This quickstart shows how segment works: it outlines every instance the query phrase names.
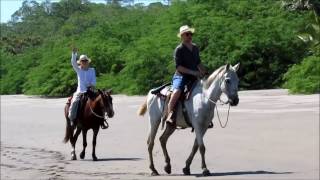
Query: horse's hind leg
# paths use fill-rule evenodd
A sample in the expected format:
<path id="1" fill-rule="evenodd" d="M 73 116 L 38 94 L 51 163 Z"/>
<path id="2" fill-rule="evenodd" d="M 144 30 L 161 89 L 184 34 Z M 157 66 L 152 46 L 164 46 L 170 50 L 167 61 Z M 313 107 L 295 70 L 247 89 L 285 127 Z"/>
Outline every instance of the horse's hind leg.
<path id="1" fill-rule="evenodd" d="M 193 147 L 191 153 L 186 161 L 186 165 L 184 169 L 183 167 L 183 171 L 184 175 L 190 175 L 190 166 L 194 157 L 194 156 L 196 153 L 198 149 L 198 144 L 196 139 L 195 139 Z"/>
<path id="2" fill-rule="evenodd" d="M 81 131 L 81 129 L 77 128 L 77 129 L 74 135 L 70 138 L 70 142 L 72 146 L 71 156 L 71 160 L 76 160 L 77 158 L 76 159 L 75 147 L 77 139 Z"/>
<path id="3" fill-rule="evenodd" d="M 158 120 L 154 120 L 150 119 L 150 127 L 148 139 L 147 141 L 148 147 L 149 158 L 150 164 L 149 168 L 150 168 L 152 172 L 151 175 L 154 176 L 159 175 L 159 174 L 155 168 L 154 165 L 152 152 L 153 150 L 155 137 L 160 123 L 160 119 Z"/>
<path id="4" fill-rule="evenodd" d="M 165 131 L 163 133 L 159 139 L 161 144 L 161 145 L 165 158 L 166 166 L 165 164 L 164 170 L 169 174 L 171 174 L 171 167 L 169 154 L 168 154 L 166 146 L 168 138 L 170 137 L 175 130 L 175 126 L 174 126 L 167 124 L 166 127 Z"/>
<path id="5" fill-rule="evenodd" d="M 92 155 L 93 161 L 97 161 L 98 159 L 96 156 L 95 150 L 96 146 L 96 141 L 99 130 L 99 126 L 97 129 L 93 129 L 93 137 L 92 146 L 93 144 Z"/>
<path id="6" fill-rule="evenodd" d="M 81 153 L 80 154 L 80 158 L 83 159 L 84 159 L 85 155 L 85 150 L 87 146 L 87 139 L 86 138 L 87 134 L 87 130 L 82 130 L 83 140 L 83 149 Z"/>

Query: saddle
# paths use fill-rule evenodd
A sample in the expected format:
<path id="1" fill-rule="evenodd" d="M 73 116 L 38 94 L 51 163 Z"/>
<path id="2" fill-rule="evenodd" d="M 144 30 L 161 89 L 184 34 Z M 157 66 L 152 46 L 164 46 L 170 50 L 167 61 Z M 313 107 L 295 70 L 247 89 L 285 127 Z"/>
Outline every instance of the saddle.
<path id="1" fill-rule="evenodd" d="M 168 104 L 171 97 L 172 90 L 171 89 L 171 83 L 167 83 L 165 84 L 152 90 L 151 93 L 157 95 L 157 96 L 165 101 L 164 106 L 164 110 L 162 111 L 161 120 L 162 124 L 161 128 L 163 129 L 167 117 L 168 111 L 167 113 L 168 108 Z M 188 114 L 187 110 L 185 106 L 184 101 L 189 100 L 190 97 L 195 86 L 197 82 L 198 81 L 193 81 L 186 85 L 186 86 L 177 103 L 177 104 L 180 103 L 181 104 L 182 112 L 184 119 L 185 122 L 188 126 L 192 128 L 191 132 L 195 131 L 194 130 L 189 117 Z M 213 124 L 211 121 L 208 127 L 209 128 L 213 128 Z M 187 127 L 175 127 L 178 129 L 184 129 Z"/>
<path id="2" fill-rule="evenodd" d="M 165 84 L 152 90 L 151 93 L 157 95 L 157 96 L 165 101 L 164 107 L 164 111 L 162 112 L 161 119 L 162 124 L 162 128 L 163 130 L 164 126 L 168 112 L 167 112 L 169 100 L 170 100 L 172 91 L 171 88 L 171 83 L 167 83 Z M 194 89 L 195 85 L 197 81 L 193 81 L 191 82 L 185 86 L 185 88 L 180 97 L 178 102 L 176 103 L 180 103 L 182 106 L 182 110 L 185 122 L 190 127 L 192 127 L 192 133 L 193 131 L 193 127 L 192 125 L 189 117 L 187 111 L 183 102 L 189 99 L 193 89 Z M 176 128 L 180 129 L 184 129 L 185 128 L 179 127 Z"/>
<path id="3" fill-rule="evenodd" d="M 76 112 L 75 124 L 79 123 L 77 122 L 81 115 L 81 112 L 83 112 L 86 104 L 88 100 L 89 99 L 94 100 L 99 94 L 99 93 L 94 91 L 90 89 L 88 89 L 87 92 L 80 95 L 80 99 Z M 73 96 L 71 96 L 67 99 L 67 103 L 66 103 L 69 107 L 67 112 L 69 112 L 69 110 Z M 102 126 L 102 129 L 105 129 L 109 126 Z M 106 123 L 104 120 L 102 123 Z"/>
<path id="4" fill-rule="evenodd" d="M 78 123 L 76 122 L 77 120 L 78 118 L 79 120 L 80 114 L 84 108 L 89 96 L 88 95 L 87 93 L 83 93 L 85 94 L 81 94 L 80 99 L 76 112 L 77 112 L 76 114 L 75 123 Z M 66 104 L 68 105 L 68 111 L 67 111 L 69 114 L 69 110 L 71 103 L 71 102 L 73 98 L 73 96 L 69 96 L 71 97 L 68 97 Z"/>

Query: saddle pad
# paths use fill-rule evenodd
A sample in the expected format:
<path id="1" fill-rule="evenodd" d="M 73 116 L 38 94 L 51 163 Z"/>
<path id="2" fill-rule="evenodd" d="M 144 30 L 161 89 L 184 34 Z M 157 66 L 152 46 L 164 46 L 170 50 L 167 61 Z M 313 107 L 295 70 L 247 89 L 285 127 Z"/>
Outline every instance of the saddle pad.
<path id="1" fill-rule="evenodd" d="M 168 96 L 169 93 L 171 93 L 171 85 L 167 86 L 160 91 L 160 95 L 165 96 L 165 97 Z"/>

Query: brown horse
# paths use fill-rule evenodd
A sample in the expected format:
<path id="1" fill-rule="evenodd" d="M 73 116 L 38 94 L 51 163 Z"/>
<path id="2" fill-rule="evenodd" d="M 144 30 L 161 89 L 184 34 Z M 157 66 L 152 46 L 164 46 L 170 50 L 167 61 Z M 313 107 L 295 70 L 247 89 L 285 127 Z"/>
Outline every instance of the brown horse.
<path id="1" fill-rule="evenodd" d="M 87 93 L 88 100 L 82 105 L 80 105 L 80 111 L 77 118 L 76 123 L 76 127 L 72 127 L 70 124 L 70 120 L 68 117 L 68 112 L 70 104 L 67 103 L 64 110 L 65 114 L 66 122 L 66 130 L 64 139 L 64 143 L 70 142 L 72 146 L 71 156 L 71 160 L 75 160 L 77 159 L 75 151 L 75 147 L 77 139 L 82 130 L 83 140 L 83 149 L 80 154 L 80 158 L 84 160 L 85 154 L 85 150 L 87 145 L 86 136 L 89 129 L 93 129 L 93 138 L 92 142 L 93 146 L 92 153 L 92 157 L 94 161 L 97 161 L 98 159 L 95 154 L 96 140 L 101 124 L 105 122 L 105 113 L 109 118 L 113 118 L 114 113 L 111 94 L 111 90 L 104 91 L 98 90 L 98 92 L 94 93 L 94 97 L 91 96 L 92 92 L 91 91 Z M 76 132 L 74 133 L 75 128 Z"/>

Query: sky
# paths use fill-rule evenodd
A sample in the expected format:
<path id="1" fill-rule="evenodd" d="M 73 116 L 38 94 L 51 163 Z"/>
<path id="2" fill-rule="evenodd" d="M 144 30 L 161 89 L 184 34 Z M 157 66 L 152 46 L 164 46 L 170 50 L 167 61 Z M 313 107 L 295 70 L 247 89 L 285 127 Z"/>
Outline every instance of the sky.
<path id="1" fill-rule="evenodd" d="M 23 0 L 0 0 L 1 10 L 1 23 L 5 23 L 9 21 L 11 19 L 11 15 L 21 7 L 22 5 Z M 135 0 L 135 2 L 140 3 L 149 4 L 150 2 L 154 2 L 158 0 Z M 106 1 L 102 0 L 90 0 L 90 2 L 100 3 L 104 3 Z M 38 2 L 42 2 L 41 0 L 37 0 Z M 51 0 L 51 2 L 54 2 L 56 0 Z"/>

